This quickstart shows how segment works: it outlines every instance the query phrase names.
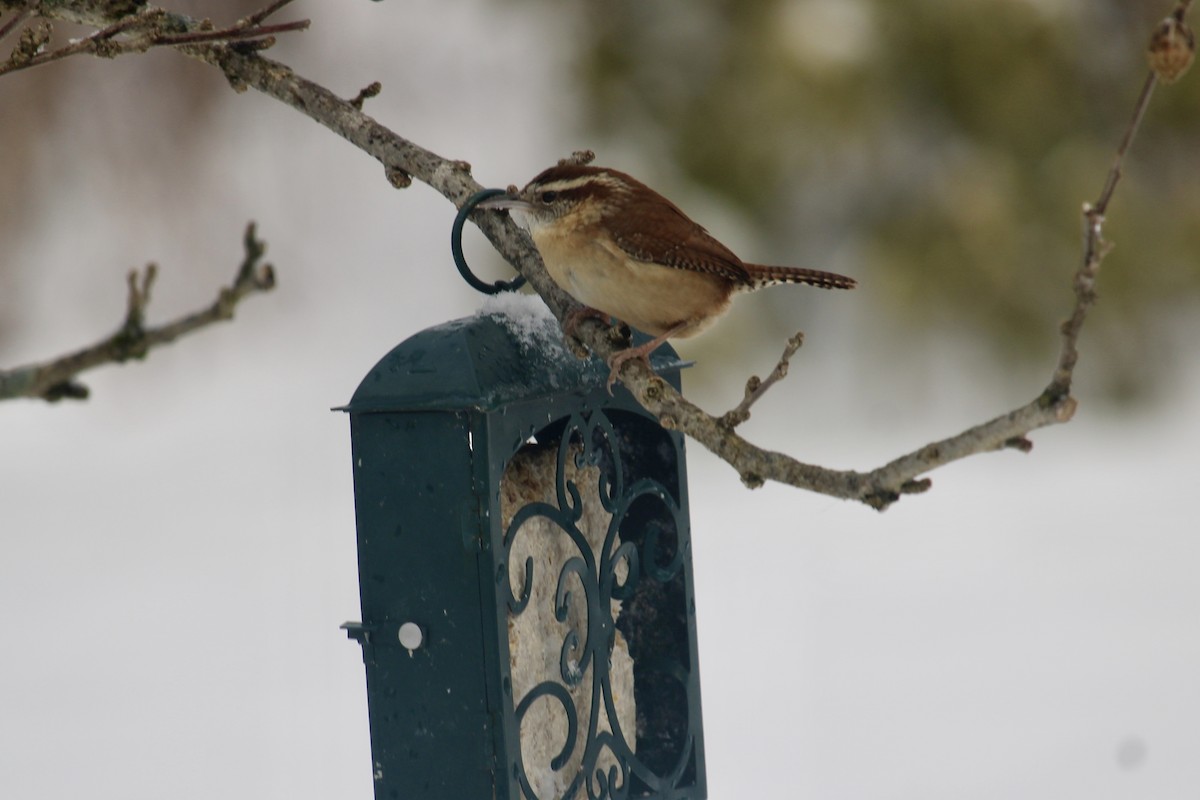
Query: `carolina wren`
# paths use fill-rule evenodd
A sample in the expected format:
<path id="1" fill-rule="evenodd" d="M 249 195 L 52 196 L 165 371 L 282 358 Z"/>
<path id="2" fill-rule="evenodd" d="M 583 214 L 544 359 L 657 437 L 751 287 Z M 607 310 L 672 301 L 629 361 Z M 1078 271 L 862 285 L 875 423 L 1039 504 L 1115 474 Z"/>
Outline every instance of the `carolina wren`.
<path id="1" fill-rule="evenodd" d="M 647 360 L 650 353 L 669 338 L 684 338 L 702 332 L 729 308 L 734 294 L 780 283 L 804 283 L 823 288 L 853 289 L 856 280 L 834 273 L 801 268 L 769 266 L 745 263 L 669 200 L 627 174 L 607 168 L 568 163 L 546 169 L 519 191 L 510 186 L 509 195 L 482 202 L 479 207 L 522 211 L 548 273 L 562 289 L 589 308 L 580 315 L 612 316 L 656 338 L 640 346 L 620 351 L 609 358 L 611 388 L 622 363 L 633 358 Z M 567 320 L 568 330 L 581 319 Z"/>

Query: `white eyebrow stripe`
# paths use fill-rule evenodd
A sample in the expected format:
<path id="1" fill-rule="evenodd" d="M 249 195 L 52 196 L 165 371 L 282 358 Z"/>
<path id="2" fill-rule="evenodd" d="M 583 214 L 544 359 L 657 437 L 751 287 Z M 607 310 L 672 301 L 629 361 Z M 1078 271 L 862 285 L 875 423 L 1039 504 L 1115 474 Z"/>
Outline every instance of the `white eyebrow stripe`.
<path id="1" fill-rule="evenodd" d="M 613 177 L 600 173 L 568 179 L 557 179 L 537 186 L 540 191 L 567 191 L 587 186 L 600 184 L 616 190 L 623 185 Z"/>

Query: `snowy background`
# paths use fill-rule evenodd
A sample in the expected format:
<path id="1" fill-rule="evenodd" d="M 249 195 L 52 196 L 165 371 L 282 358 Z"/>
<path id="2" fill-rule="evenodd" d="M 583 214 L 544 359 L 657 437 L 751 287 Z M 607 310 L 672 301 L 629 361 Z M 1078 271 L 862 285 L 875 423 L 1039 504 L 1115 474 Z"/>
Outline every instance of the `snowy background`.
<path id="1" fill-rule="evenodd" d="M 397 342 L 425 327 L 472 313 L 481 301 L 452 271 L 447 244 L 453 209 L 426 186 L 393 191 L 376 163 L 279 103 L 253 93 L 220 95 L 203 136 L 164 140 L 154 124 L 178 101 L 146 87 L 152 65 L 221 78 L 165 52 L 141 58 L 63 64 L 68 92 L 34 157 L 37 183 L 23 188 L 32 230 L 0 255 L 20 267 L 0 362 L 8 366 L 49 357 L 104 335 L 121 320 L 125 271 L 153 259 L 161 265 L 151 323 L 203 305 L 234 273 L 246 220 L 257 220 L 281 286 L 240 306 L 237 321 L 152 354 L 147 362 L 85 374 L 93 398 L 84 403 L 5 402 L 0 414 L 0 796 L 11 798 L 370 798 L 372 789 L 362 653 L 337 627 L 359 617 L 348 419 L 328 410 L 347 401 L 364 373 Z M 906 499 L 885 513 L 772 485 L 750 493 L 727 466 L 692 446 L 689 461 L 710 797 L 834 798 L 1186 798 L 1200 793 L 1200 540 L 1195 511 L 1200 443 L 1200 370 L 1194 362 L 1159 399 L 1131 411 L 1087 399 L 1073 424 L 1034 434 L 1035 451 L 978 457 L 935 473 L 932 493 Z M 365 110 L 403 135 L 446 156 L 467 159 L 484 185 L 519 183 L 586 141 L 570 127 L 571 99 L 548 61 L 515 56 L 545 49 L 555 20 L 522 5 L 424 1 L 350 4 L 340 13 L 299 3 L 293 16 L 312 16 L 322 47 L 279 46 L 274 56 L 347 97 L 377 78 L 385 89 Z M 915 340 L 873 317 L 870 279 L 854 295 L 804 308 L 805 347 L 745 429 L 750 438 L 826 466 L 865 468 L 1014 406 L 1039 393 L 1050 371 L 1016 369 L 941 336 Z M 726 343 L 706 357 L 705 339 L 681 343 L 697 402 L 718 413 L 735 404 L 747 373 L 769 371 L 781 347 Z M 504 268 L 475 231 L 467 254 L 499 276 Z M 615 148 L 599 159 L 637 172 L 637 154 Z M 731 325 L 753 321 L 757 297 L 742 298 Z M 704 198 L 680 202 L 721 232 Z M 470 49 L 448 50 L 444 30 L 470 36 Z M 0 111 L 16 98 L 12 77 L 0 81 Z M 1081 374 L 1104 354 L 1085 349 Z"/>

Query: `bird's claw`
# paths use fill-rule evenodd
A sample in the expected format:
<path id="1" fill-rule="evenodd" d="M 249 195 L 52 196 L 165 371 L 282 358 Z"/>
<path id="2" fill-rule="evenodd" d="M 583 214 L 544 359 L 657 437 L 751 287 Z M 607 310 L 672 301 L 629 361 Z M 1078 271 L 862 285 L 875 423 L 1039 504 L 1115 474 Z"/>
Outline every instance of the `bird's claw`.
<path id="1" fill-rule="evenodd" d="M 594 308 L 586 306 L 580 306 L 569 311 L 563 320 L 563 330 L 566 335 L 573 338 L 578 338 L 576 334 L 580 324 L 587 319 L 596 319 L 608 325 L 610 316 Z"/>
<path id="2" fill-rule="evenodd" d="M 645 364 L 648 369 L 652 370 L 649 358 L 650 351 L 643 346 L 633 347 L 616 352 L 608 358 L 606 363 L 610 368 L 610 372 L 606 382 L 606 389 L 609 395 L 613 394 L 612 388 L 618 379 L 620 370 L 628 361 L 637 360 Z"/>

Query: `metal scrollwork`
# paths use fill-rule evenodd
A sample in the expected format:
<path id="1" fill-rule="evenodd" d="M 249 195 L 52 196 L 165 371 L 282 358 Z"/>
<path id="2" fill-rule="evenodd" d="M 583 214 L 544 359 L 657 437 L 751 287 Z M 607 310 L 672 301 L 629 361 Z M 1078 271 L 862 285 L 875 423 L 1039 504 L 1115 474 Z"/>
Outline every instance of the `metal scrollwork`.
<path id="1" fill-rule="evenodd" d="M 683 586 L 686 532 L 674 486 L 649 473 L 646 464 L 663 460 L 667 434 L 655 425 L 644 436 L 620 427 L 628 422 L 595 410 L 568 418 L 555 450 L 544 446 L 530 457 L 530 470 L 553 471 L 552 483 L 521 499 L 521 506 L 510 510 L 502 543 L 505 567 L 498 576 L 508 609 L 515 723 L 521 732 L 522 754 L 513 771 L 528 800 L 587 797 L 591 800 L 615 800 L 656 791 L 671 797 L 694 767 L 699 687 L 685 632 L 663 627 L 666 621 L 677 626 L 690 615 L 690 590 Z M 647 724 L 662 728 L 640 742 L 638 736 Z"/>

